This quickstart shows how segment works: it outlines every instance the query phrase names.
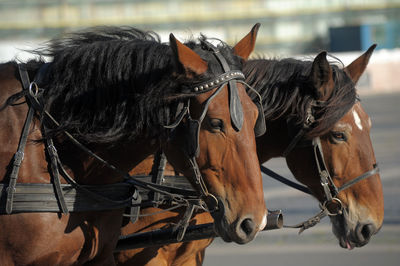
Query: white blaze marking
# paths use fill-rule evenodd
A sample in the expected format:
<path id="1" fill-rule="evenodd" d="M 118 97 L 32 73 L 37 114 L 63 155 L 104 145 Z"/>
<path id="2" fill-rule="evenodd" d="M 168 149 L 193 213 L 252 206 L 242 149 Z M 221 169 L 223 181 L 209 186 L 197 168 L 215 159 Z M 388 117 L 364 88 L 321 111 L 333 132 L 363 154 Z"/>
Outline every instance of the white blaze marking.
<path id="1" fill-rule="evenodd" d="M 355 122 L 355 123 L 360 130 L 364 129 L 363 128 L 362 125 L 361 120 L 357 112 L 355 111 L 357 110 L 353 110 L 353 114 Z"/>
<path id="2" fill-rule="evenodd" d="M 263 230 L 265 227 L 267 223 L 267 214 L 265 213 L 263 217 L 262 221 L 260 225 L 259 230 Z"/>

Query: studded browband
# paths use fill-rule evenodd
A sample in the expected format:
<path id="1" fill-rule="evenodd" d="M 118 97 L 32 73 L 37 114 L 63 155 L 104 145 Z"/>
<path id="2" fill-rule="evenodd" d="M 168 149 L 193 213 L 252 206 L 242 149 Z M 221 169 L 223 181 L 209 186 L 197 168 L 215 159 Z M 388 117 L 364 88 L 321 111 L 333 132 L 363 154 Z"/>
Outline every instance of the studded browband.
<path id="1" fill-rule="evenodd" d="M 211 90 L 231 80 L 238 79 L 245 79 L 245 76 L 241 71 L 235 70 L 231 71 L 229 71 L 218 76 L 213 80 L 195 85 L 193 89 L 191 89 L 191 92 L 198 93 L 203 93 Z"/>

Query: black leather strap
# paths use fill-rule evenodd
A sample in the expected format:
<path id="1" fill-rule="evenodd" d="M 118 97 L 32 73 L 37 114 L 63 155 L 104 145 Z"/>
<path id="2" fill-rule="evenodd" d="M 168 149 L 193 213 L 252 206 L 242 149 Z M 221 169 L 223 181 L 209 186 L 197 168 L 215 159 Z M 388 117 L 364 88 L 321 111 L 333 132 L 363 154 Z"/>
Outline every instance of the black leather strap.
<path id="1" fill-rule="evenodd" d="M 307 194 L 310 194 L 311 196 L 311 193 L 308 187 L 301 185 L 290 180 L 282 176 L 268 168 L 263 166 L 264 165 L 260 165 L 261 171 L 263 173 L 282 183 L 298 190 Z"/>
<path id="2" fill-rule="evenodd" d="M 35 112 L 33 108 L 29 106 L 28 112 L 23 128 L 16 153 L 14 155 L 12 166 L 12 168 L 9 179 L 9 183 L 7 189 L 6 206 L 6 210 L 7 214 L 11 214 L 13 210 L 13 200 L 14 194 L 19 172 L 20 167 L 22 163 L 24 156 L 24 152 L 27 141 L 28 136 L 30 127 L 33 119 L 34 113 Z M 23 90 L 29 90 L 29 77 L 27 72 L 24 66 L 19 65 L 19 71 L 21 79 Z"/>
<path id="3" fill-rule="evenodd" d="M 49 157 L 50 163 L 50 167 L 52 179 L 52 182 L 54 187 L 54 191 L 57 197 L 60 206 L 60 210 L 65 214 L 68 214 L 68 210 L 61 187 L 60 177 L 57 164 L 58 153 L 53 143 L 53 139 L 48 138 L 46 141 L 47 145 L 46 149 Z"/>
<path id="4" fill-rule="evenodd" d="M 379 168 L 377 164 L 375 164 L 373 169 L 369 171 L 368 171 L 361 175 L 355 178 L 344 184 L 336 190 L 338 190 L 338 193 L 350 187 L 360 181 L 376 174 L 379 173 Z"/>
<path id="5" fill-rule="evenodd" d="M 165 155 L 162 151 L 158 151 L 155 155 L 153 163 L 152 172 L 152 183 L 154 183 L 158 185 L 162 185 L 164 177 L 164 173 L 167 161 Z M 153 192 L 153 198 L 154 202 L 159 202 L 161 195 L 159 192 Z M 154 206 L 157 207 L 157 205 Z"/>
<path id="6" fill-rule="evenodd" d="M 243 109 L 240 101 L 240 97 L 239 97 L 237 85 L 235 80 L 230 80 L 228 84 L 229 90 L 229 105 L 232 124 L 234 128 L 236 131 L 240 131 L 242 127 L 244 118 L 243 117 Z M 226 60 L 220 53 L 217 49 L 214 53 L 214 54 L 220 63 L 223 68 L 223 71 L 226 72 L 230 71 L 230 68 Z"/>
<path id="7" fill-rule="evenodd" d="M 83 185 L 79 187 L 69 184 L 61 184 L 61 189 L 64 196 L 67 209 L 71 212 L 84 211 L 99 211 L 117 209 L 121 209 L 131 205 L 132 185 L 125 183 L 118 183 L 107 185 Z M 52 184 L 36 183 L 19 183 L 15 185 L 14 194 L 12 213 L 41 212 L 51 212 L 60 213 L 59 201 L 56 195 Z M 0 184 L 0 198 L 3 198 L 3 194 L 5 190 L 4 184 Z M 2 204 L 0 207 L 0 214 L 8 213 L 7 209 Z M 100 195 L 102 198 L 98 197 L 94 197 L 91 195 Z M 109 199 L 108 201 L 104 201 L 103 198 Z"/>

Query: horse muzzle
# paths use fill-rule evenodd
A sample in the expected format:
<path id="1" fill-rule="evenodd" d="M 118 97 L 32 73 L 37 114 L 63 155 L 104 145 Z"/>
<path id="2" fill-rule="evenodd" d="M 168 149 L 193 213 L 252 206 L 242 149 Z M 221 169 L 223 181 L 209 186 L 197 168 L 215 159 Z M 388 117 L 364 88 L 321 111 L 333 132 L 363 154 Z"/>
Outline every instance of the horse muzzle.
<path id="1" fill-rule="evenodd" d="M 336 216 L 332 219 L 333 231 L 339 241 L 340 246 L 347 249 L 351 250 L 355 247 L 361 247 L 365 245 L 370 241 L 371 237 L 380 230 L 372 223 L 368 222 L 357 222 L 355 223 L 348 220 L 347 210 L 344 215 L 340 215 Z"/>
<path id="2" fill-rule="evenodd" d="M 226 242 L 235 242 L 239 244 L 244 244 L 254 239 L 255 236 L 258 231 L 258 227 L 254 221 L 253 217 L 250 215 L 239 217 L 231 223 L 228 222 L 228 219 L 225 205 L 222 199 L 218 198 L 218 208 L 213 212 L 210 213 L 214 219 L 214 228 L 217 234 Z"/>

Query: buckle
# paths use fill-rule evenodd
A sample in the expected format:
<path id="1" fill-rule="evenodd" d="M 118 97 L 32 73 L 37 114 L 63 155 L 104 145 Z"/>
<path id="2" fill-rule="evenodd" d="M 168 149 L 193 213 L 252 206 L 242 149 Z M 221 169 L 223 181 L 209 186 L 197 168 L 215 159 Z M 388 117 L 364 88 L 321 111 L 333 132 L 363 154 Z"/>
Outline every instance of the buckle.
<path id="1" fill-rule="evenodd" d="M 38 93 L 39 93 L 39 89 L 38 85 L 34 82 L 31 82 L 28 89 L 29 93 L 32 97 L 37 97 Z"/>
<path id="2" fill-rule="evenodd" d="M 326 211 L 329 216 L 333 216 L 340 215 L 343 213 L 343 204 L 340 199 L 336 198 L 332 198 L 332 200 L 328 201 L 328 200 L 321 204 L 320 205 L 321 209 Z"/>

